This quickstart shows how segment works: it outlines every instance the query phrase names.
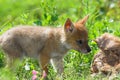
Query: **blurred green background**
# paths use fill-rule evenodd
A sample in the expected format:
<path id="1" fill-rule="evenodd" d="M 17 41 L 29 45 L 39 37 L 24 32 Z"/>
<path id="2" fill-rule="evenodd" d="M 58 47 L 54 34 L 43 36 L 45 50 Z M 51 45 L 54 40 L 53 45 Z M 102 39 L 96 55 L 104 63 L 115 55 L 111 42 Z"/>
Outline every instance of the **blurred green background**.
<path id="1" fill-rule="evenodd" d="M 7 30 L 18 25 L 29 25 L 48 26 L 59 27 L 64 25 L 66 18 L 70 18 L 73 22 L 75 22 L 80 19 L 89 14 L 90 16 L 86 26 L 88 28 L 89 34 L 89 45 L 91 46 L 92 50 L 90 54 L 86 55 L 84 55 L 76 51 L 72 50 L 70 50 L 64 59 L 64 64 L 65 68 L 64 75 L 64 80 L 87 80 L 85 79 L 92 80 L 102 80 L 101 76 L 96 78 L 92 78 L 90 75 L 90 70 L 89 72 L 91 62 L 94 55 L 97 51 L 98 49 L 97 45 L 91 41 L 105 32 L 111 33 L 117 36 L 120 36 L 120 0 L 0 0 L 0 34 L 4 33 Z M 5 62 L 4 64 L 5 57 L 4 54 L 1 49 L 0 52 L 0 80 L 30 80 L 32 75 L 31 71 L 34 69 L 39 71 L 41 69 L 39 68 L 38 63 L 34 60 L 28 58 L 24 60 L 21 64 L 17 66 L 16 71 L 17 72 L 12 72 L 8 70 L 4 69 Z M 48 66 L 50 67 L 48 78 L 48 80 L 55 80 L 56 73 L 54 72 L 52 66 Z M 29 64 L 30 70 L 25 70 L 24 68 L 26 64 Z M 38 77 L 39 79 L 41 75 L 40 72 L 39 72 Z M 117 80 L 120 80 L 119 76 Z"/>

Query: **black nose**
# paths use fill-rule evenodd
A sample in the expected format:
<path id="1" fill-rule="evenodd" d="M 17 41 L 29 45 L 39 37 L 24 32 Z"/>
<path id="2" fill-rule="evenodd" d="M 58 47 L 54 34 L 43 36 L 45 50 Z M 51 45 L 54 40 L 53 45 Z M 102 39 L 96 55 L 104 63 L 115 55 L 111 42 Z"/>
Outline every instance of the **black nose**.
<path id="1" fill-rule="evenodd" d="M 89 48 L 88 47 L 87 52 L 90 52 L 91 50 L 91 48 Z"/>

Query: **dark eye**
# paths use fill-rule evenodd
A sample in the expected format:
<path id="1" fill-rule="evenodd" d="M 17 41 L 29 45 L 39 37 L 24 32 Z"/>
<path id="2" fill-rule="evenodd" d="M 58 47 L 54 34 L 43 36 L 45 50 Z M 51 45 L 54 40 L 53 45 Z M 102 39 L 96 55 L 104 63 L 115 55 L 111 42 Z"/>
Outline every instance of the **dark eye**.
<path id="1" fill-rule="evenodd" d="M 77 40 L 77 44 L 81 45 L 83 43 L 82 40 Z"/>

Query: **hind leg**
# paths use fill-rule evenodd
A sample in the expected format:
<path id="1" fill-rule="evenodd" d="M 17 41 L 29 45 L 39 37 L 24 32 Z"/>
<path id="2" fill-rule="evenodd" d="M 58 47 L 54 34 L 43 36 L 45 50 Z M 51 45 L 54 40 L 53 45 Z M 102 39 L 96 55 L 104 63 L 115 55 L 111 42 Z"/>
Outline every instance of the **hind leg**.
<path id="1" fill-rule="evenodd" d="M 18 41 L 17 41 L 12 37 L 9 35 L 7 36 L 6 37 L 3 41 L 2 40 L 1 47 L 6 54 L 7 56 L 6 55 L 6 60 L 7 66 L 5 67 L 11 67 L 15 61 L 17 59 L 23 56 L 23 50 L 19 44 L 18 45 Z"/>
<path id="2" fill-rule="evenodd" d="M 16 55 L 12 55 L 9 53 L 6 58 L 6 68 L 15 68 L 13 67 L 17 64 L 16 63 L 20 58 L 20 56 Z M 16 54 L 17 54 L 17 53 L 13 52 Z M 18 54 L 19 54 L 20 53 L 18 53 Z"/>
<path id="3" fill-rule="evenodd" d="M 7 55 L 6 60 L 6 64 L 5 68 L 11 68 L 14 62 L 13 63 L 14 59 L 12 57 Z"/>
<path id="4" fill-rule="evenodd" d="M 8 68 L 14 67 L 14 63 L 17 62 L 15 61 L 21 58 L 23 53 L 21 52 L 23 51 L 19 50 L 20 49 L 16 47 L 16 48 L 11 47 L 7 47 L 7 49 L 4 49 L 4 50 L 6 54 L 6 63 L 7 63 L 6 67 L 10 67 Z"/>
<path id="5" fill-rule="evenodd" d="M 2 48 L 6 54 L 6 60 L 7 66 L 5 67 L 12 67 L 12 66 L 16 60 L 22 57 L 23 56 L 23 52 L 20 46 L 14 43 L 15 42 L 10 42 L 6 44 L 6 42 L 3 43 L 5 43 Z"/>

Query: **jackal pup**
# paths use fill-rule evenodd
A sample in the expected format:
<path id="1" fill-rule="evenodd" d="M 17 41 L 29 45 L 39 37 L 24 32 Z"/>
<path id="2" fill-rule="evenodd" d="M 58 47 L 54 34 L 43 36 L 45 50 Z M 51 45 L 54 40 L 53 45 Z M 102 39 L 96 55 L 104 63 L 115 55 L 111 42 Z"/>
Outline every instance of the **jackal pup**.
<path id="1" fill-rule="evenodd" d="M 8 57 L 8 61 L 10 64 L 11 65 L 15 59 L 21 58 L 24 56 L 26 56 L 38 59 L 39 62 L 42 69 L 45 70 L 46 74 L 48 72 L 47 65 L 49 62 L 50 60 L 52 64 L 54 69 L 60 74 L 63 72 L 63 63 L 62 59 L 68 50 L 73 49 L 77 50 L 83 53 L 87 53 L 91 51 L 90 47 L 88 45 L 88 34 L 86 29 L 85 24 L 88 18 L 88 15 L 81 20 L 73 24 L 71 20 L 68 18 L 65 23 L 64 25 L 64 29 L 63 27 L 59 28 L 55 28 L 35 26 L 21 26 L 15 27 L 7 31 L 2 35 L 0 37 L 0 45 L 3 50 L 7 55 Z"/>

